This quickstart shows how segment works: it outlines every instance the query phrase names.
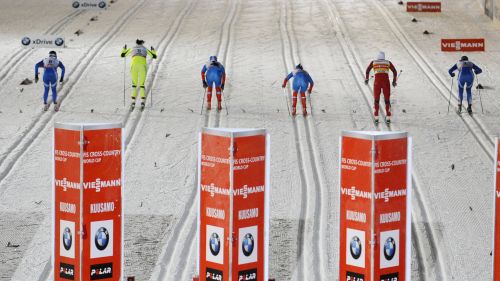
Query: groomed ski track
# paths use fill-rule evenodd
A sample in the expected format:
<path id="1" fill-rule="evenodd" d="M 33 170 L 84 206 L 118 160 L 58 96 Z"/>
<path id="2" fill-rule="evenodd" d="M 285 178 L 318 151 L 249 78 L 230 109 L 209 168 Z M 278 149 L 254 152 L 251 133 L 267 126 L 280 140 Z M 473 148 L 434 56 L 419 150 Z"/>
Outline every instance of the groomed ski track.
<path id="1" fill-rule="evenodd" d="M 485 105 L 486 115 L 481 115 L 477 102 L 474 115 L 447 113 L 449 86 L 443 61 L 452 64 L 414 40 L 413 29 L 400 21 L 408 18 L 393 1 L 369 0 L 213 1 L 203 0 L 141 1 L 119 0 L 107 11 L 99 13 L 99 21 L 88 27 L 87 20 L 96 13 L 92 11 L 80 12 L 59 8 L 65 13 L 39 29 L 41 33 L 63 33 L 71 42 L 59 53 L 68 70 L 66 83 L 60 89 L 61 112 L 40 112 L 41 84 L 28 87 L 0 107 L 0 123 L 5 129 L 0 135 L 0 243 L 21 244 L 16 254 L 5 248 L 0 253 L 0 280 L 50 280 L 52 276 L 49 259 L 51 222 L 50 181 L 51 169 L 50 156 L 53 121 L 115 121 L 124 123 L 126 136 L 125 245 L 125 275 L 136 275 L 136 280 L 189 280 L 196 271 L 197 240 L 196 233 L 196 174 L 197 137 L 200 127 L 265 127 L 271 133 L 272 151 L 270 276 L 282 280 L 336 280 L 338 275 L 338 137 L 341 130 L 404 130 L 410 132 L 414 145 L 413 202 L 413 280 L 468 280 L 474 276 L 487 277 L 490 230 L 482 221 L 491 222 L 491 205 L 487 192 L 491 189 L 492 175 L 476 176 L 491 171 L 494 132 L 500 129 L 494 114 L 500 106 L 497 101 Z M 371 87 L 363 84 L 364 67 L 382 48 L 403 74 L 393 96 L 393 123 L 389 128 L 383 122 L 377 127 L 373 125 Z M 146 89 L 148 97 L 145 110 L 128 111 L 130 99 L 129 59 L 126 66 L 126 107 L 123 107 L 123 59 L 118 57 L 123 44 L 133 45 L 134 38 L 142 38 L 158 50 L 159 60 L 150 60 Z M 296 118 L 288 116 L 280 86 L 283 78 L 300 61 L 316 82 L 312 96 L 313 113 L 303 118 L 299 99 Z M 226 66 L 228 80 L 224 94 L 223 110 L 217 113 L 215 93 L 212 99 L 212 110 L 200 112 L 202 90 L 199 72 L 202 66 L 213 53 Z M 0 93 L 7 94 L 6 88 L 16 89 L 18 81 L 32 76 L 33 64 L 47 54 L 44 50 L 21 50 L 13 45 L 12 49 L 0 51 L 0 57 L 9 58 L 7 52 L 14 50 L 17 55 L 7 60 L 8 69 L 1 69 L 0 82 L 7 83 Z M 68 35 L 81 26 L 85 42 Z M 453 8 L 454 15 L 466 14 L 464 9 Z M 452 106 L 456 106 L 456 92 L 453 88 Z M 469 243 L 476 233 L 482 240 Z M 487 53 L 483 63 L 496 57 Z M 287 100 L 291 103 L 291 92 L 287 91 Z M 425 18 L 431 23 L 439 18 Z M 375 26 L 372 33 L 362 33 Z"/>

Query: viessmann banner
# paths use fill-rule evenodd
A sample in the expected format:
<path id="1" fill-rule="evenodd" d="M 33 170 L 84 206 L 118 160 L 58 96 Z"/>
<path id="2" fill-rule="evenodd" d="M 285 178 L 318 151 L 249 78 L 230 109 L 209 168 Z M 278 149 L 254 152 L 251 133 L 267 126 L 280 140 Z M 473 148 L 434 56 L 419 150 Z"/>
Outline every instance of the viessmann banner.
<path id="1" fill-rule="evenodd" d="M 485 38 L 478 38 L 476 39 L 441 39 L 441 50 L 444 52 L 485 52 Z"/>
<path id="2" fill-rule="evenodd" d="M 441 12 L 441 2 L 407 2 L 407 12 Z"/>
<path id="3" fill-rule="evenodd" d="M 265 130 L 210 129 L 204 128 L 200 138 L 199 173 L 199 221 L 198 225 L 199 237 L 199 280 L 205 281 L 242 280 L 267 280 L 268 235 L 268 223 L 269 147 L 268 137 Z"/>
<path id="4" fill-rule="evenodd" d="M 340 218 L 339 237 L 340 241 L 339 280 L 360 281 L 371 280 L 383 281 L 410 280 L 411 274 L 409 269 L 411 264 L 410 223 L 411 159 L 411 145 L 406 133 L 356 132 L 343 132 L 341 139 L 340 168 Z"/>
<path id="5" fill-rule="evenodd" d="M 65 226 L 63 236 L 59 231 L 63 229 L 60 217 L 61 211 L 61 204 L 58 199 L 58 193 L 69 196 L 72 202 L 76 202 L 75 207 L 64 207 L 65 211 L 78 208 L 77 230 L 73 235 L 74 239 L 79 241 L 78 248 L 74 253 L 74 258 L 77 262 L 74 266 L 74 274 L 71 278 L 67 273 L 55 280 L 121 280 L 123 269 L 123 221 L 122 194 L 123 180 L 122 159 L 123 155 L 122 130 L 120 124 L 56 124 L 54 144 L 55 192 L 55 224 L 54 246 L 57 254 L 58 249 L 57 245 L 65 245 L 69 236 Z M 63 173 L 72 174 L 77 172 L 80 178 L 68 177 Z M 68 145 L 75 146 L 73 150 L 64 149 Z M 54 263 L 56 267 L 58 262 L 56 254 Z M 73 163 L 69 167 L 64 163 Z M 62 244 L 56 241 L 64 239 Z M 72 223 L 67 229 L 71 230 Z"/>

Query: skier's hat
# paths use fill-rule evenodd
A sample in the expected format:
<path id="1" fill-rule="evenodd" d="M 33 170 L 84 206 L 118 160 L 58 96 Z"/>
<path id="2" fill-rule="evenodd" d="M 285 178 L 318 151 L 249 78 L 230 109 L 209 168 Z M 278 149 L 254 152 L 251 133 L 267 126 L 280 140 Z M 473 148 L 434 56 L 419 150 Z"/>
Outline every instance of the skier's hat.
<path id="1" fill-rule="evenodd" d="M 294 68 L 299 69 L 303 70 L 303 66 L 299 63 L 300 64 L 296 65 L 296 67 Z"/>
<path id="2" fill-rule="evenodd" d="M 210 56 L 209 60 L 211 61 L 209 62 L 217 62 L 217 57 L 215 56 Z"/>
<path id="3" fill-rule="evenodd" d="M 146 42 L 145 41 L 140 39 L 136 39 L 136 44 L 141 45 L 142 45 Z"/>
<path id="4" fill-rule="evenodd" d="M 466 56 L 462 56 L 460 60 L 461 61 L 468 61 L 468 57 Z"/>
<path id="5" fill-rule="evenodd" d="M 49 52 L 49 57 L 56 57 L 57 59 L 57 53 L 56 52 L 52 50 L 52 51 Z"/>
<path id="6" fill-rule="evenodd" d="M 377 60 L 385 60 L 385 53 L 386 52 L 380 51 L 377 56 Z"/>

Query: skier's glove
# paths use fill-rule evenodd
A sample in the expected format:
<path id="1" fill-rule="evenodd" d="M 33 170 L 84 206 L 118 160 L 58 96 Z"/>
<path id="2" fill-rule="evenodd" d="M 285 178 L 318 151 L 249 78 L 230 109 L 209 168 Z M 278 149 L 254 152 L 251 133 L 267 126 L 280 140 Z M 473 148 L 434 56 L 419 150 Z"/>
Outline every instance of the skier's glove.
<path id="1" fill-rule="evenodd" d="M 150 49 L 153 51 L 155 50 L 153 46 L 152 45 Z"/>
<path id="2" fill-rule="evenodd" d="M 282 88 L 286 88 L 286 84 L 282 84 Z"/>
<path id="3" fill-rule="evenodd" d="M 39 80 L 39 78 L 37 74 L 35 77 L 35 82 L 36 84 Z"/>
<path id="4" fill-rule="evenodd" d="M 203 82 L 203 88 L 207 88 L 208 86 L 207 82 L 205 80 L 201 81 Z"/>
<path id="5" fill-rule="evenodd" d="M 224 86 L 226 85 L 222 84 L 221 83 L 221 87 L 220 87 L 222 91 L 224 90 Z"/>
<path id="6" fill-rule="evenodd" d="M 397 86 L 397 82 L 395 81 L 393 81 L 392 84 L 393 87 L 396 87 Z"/>
<path id="7" fill-rule="evenodd" d="M 365 79 L 364 83 L 367 85 L 368 85 L 369 79 Z"/>
<path id="8" fill-rule="evenodd" d="M 61 77 L 59 81 L 60 84 L 62 84 L 64 80 L 62 77 Z"/>
<path id="9" fill-rule="evenodd" d="M 125 49 L 127 49 L 127 45 L 125 43 L 124 48 Z"/>
<path id="10" fill-rule="evenodd" d="M 308 93 L 309 95 L 313 92 L 312 91 L 311 89 L 308 89 Z"/>
<path id="11" fill-rule="evenodd" d="M 455 77 L 455 73 L 451 73 L 450 75 L 451 77 Z"/>

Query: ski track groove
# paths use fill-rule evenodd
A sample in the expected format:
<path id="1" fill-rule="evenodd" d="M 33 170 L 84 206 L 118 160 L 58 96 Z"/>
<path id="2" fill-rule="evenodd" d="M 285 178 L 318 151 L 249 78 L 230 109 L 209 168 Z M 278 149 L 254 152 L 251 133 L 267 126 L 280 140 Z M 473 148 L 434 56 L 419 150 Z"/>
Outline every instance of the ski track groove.
<path id="1" fill-rule="evenodd" d="M 0 163 L 0 185 L 7 176 L 8 176 L 15 165 L 30 148 L 34 143 L 39 135 L 53 122 L 51 122 L 58 112 L 54 112 L 49 109 L 49 111 L 42 111 L 37 115 L 33 117 L 33 120 L 23 135 L 14 142 L 11 152 L 7 153 Z M 119 17 L 106 33 L 101 36 L 95 45 L 86 52 L 83 57 L 75 67 L 68 75 L 69 76 L 78 70 L 74 79 L 71 84 L 68 84 L 70 88 L 60 87 L 65 90 L 65 95 L 61 94 L 59 98 L 59 104 L 62 104 L 65 99 L 70 97 L 72 93 L 71 90 L 78 82 L 82 76 L 97 57 L 97 55 L 112 38 L 113 38 L 123 29 L 128 18 L 132 16 L 139 11 L 141 7 L 145 4 L 146 0 L 142 0 L 137 2 L 135 6 L 127 11 Z M 4 189 L 0 187 L 0 198 L 3 193 Z M 5 162 L 8 158 L 12 159 L 6 163 Z M 89 58 L 84 63 L 85 58 Z M 78 68 L 83 65 L 81 70 Z M 95 49 L 92 53 L 91 51 Z"/>
<path id="2" fill-rule="evenodd" d="M 198 184 L 197 176 L 195 178 L 194 187 L 186 202 L 192 202 L 187 204 L 181 216 L 166 243 L 162 243 L 164 246 L 152 274 L 151 280 L 167 280 L 166 277 L 174 276 L 174 280 L 189 280 L 185 278 L 189 273 L 187 270 L 190 266 L 182 263 L 181 259 L 177 263 L 183 269 L 171 273 L 175 269 L 173 263 L 172 257 L 188 257 L 197 252 L 192 250 L 198 245 L 196 237 L 197 229 L 197 221 L 196 217 L 191 223 L 185 223 L 190 215 L 196 213 L 196 205 L 198 201 L 196 199 Z M 240 1 L 238 0 L 233 0 L 230 8 L 223 22 L 217 50 L 217 56 L 223 58 L 222 62 L 225 63 L 228 56 L 233 24 L 237 13 Z M 205 110 L 203 121 L 205 127 L 207 127 L 212 119 L 209 111 Z M 221 123 L 220 115 L 225 113 L 221 112 L 213 113 L 216 115 L 213 123 L 215 127 L 220 127 Z M 184 241 L 191 241 L 182 245 L 178 242 L 181 236 L 185 238 Z"/>
<path id="3" fill-rule="evenodd" d="M 372 95 L 372 89 L 361 84 L 359 77 L 364 73 L 363 69 L 360 63 L 359 56 L 356 51 L 353 44 L 350 40 L 344 23 L 334 3 L 329 0 L 324 0 L 329 12 L 329 17 L 338 40 L 342 47 L 344 56 L 348 62 L 351 71 L 359 89 L 370 111 L 372 110 L 370 102 Z M 446 280 L 446 274 L 444 267 L 443 258 L 438 250 L 438 245 L 435 237 L 437 237 L 433 229 L 426 223 L 423 224 L 425 234 L 423 235 L 417 231 L 416 222 L 418 220 L 412 219 L 412 235 L 417 257 L 417 262 L 422 273 L 427 274 L 423 276 L 424 280 L 429 278 L 429 273 L 423 254 L 425 251 L 422 242 L 427 240 L 431 252 L 430 255 L 435 260 L 436 276 L 437 280 Z M 419 216 L 421 222 L 430 222 L 428 209 L 420 191 L 420 183 L 416 172 L 412 170 L 412 192 L 413 198 L 417 201 L 416 210 L 412 212 L 412 218 Z M 387 131 L 391 131 L 396 128 L 393 124 L 389 125 L 382 121 L 381 122 Z M 381 106 L 381 115 L 385 120 L 385 109 Z M 382 130 L 380 126 L 376 126 L 376 130 Z M 335 30 L 335 22 L 338 26 L 338 30 Z M 374 121 L 373 114 L 371 119 Z"/>
<path id="4" fill-rule="evenodd" d="M 324 177 L 321 169 L 323 166 L 316 146 L 315 125 L 313 122 L 313 114 L 303 119 L 305 142 L 300 127 L 303 124 L 296 120 L 298 117 L 292 117 L 293 128 L 299 166 L 299 172 L 302 184 L 302 196 L 300 216 L 298 231 L 297 249 L 297 260 L 299 263 L 297 274 L 297 280 L 305 280 L 304 275 L 315 280 L 319 280 L 325 276 L 324 253 L 325 247 L 323 238 L 325 230 L 324 222 L 325 218 L 325 214 L 324 209 L 326 205 L 323 201 L 327 200 L 328 192 L 325 192 Z M 293 3 L 290 2 L 291 9 L 287 6 L 288 2 L 284 1 L 282 5 L 280 19 L 280 31 L 282 46 L 283 61 L 285 69 L 285 75 L 288 74 L 288 69 L 293 69 L 293 66 L 300 61 L 300 52 L 293 24 Z M 307 231 L 307 219 L 312 210 L 312 231 Z M 305 248 L 305 243 L 312 245 L 312 249 L 306 253 Z M 288 88 L 287 95 L 287 103 L 290 93 L 290 88 Z M 314 198 L 309 196 L 310 193 L 315 193 Z M 305 159 L 309 158 L 310 166 Z M 283 20 L 283 9 L 285 14 Z M 309 165 L 311 170 L 308 169 Z"/>
<path id="5" fill-rule="evenodd" d="M 4 71 L 0 76 L 0 83 L 2 83 L 16 73 L 17 67 L 29 57 L 27 56 L 31 54 L 36 50 L 33 48 L 22 48 L 22 47 L 17 50 L 22 49 L 22 51 L 16 51 L 16 55 L 12 56 L 5 62 L 5 66 L 3 67 Z M 50 34 L 55 35 L 55 33 L 61 30 L 65 27 L 67 23 L 74 19 L 86 10 L 81 10 L 79 11 L 75 11 L 67 15 L 49 27 L 44 33 L 45 35 Z"/>
<path id="6" fill-rule="evenodd" d="M 409 37 L 396 20 L 390 17 L 386 7 L 381 4 L 379 0 L 370 0 L 378 10 L 391 29 L 396 38 L 400 41 L 408 53 L 414 60 L 432 83 L 447 103 L 448 101 L 450 92 L 448 88 L 447 82 L 429 60 Z M 452 108 L 453 111 L 459 116 L 490 160 L 494 162 L 494 149 L 495 141 L 492 134 L 491 135 L 481 119 L 477 117 L 475 112 L 472 116 L 467 113 L 459 114 Z M 456 108 L 458 107 L 458 98 L 454 90 L 452 106 Z"/>

